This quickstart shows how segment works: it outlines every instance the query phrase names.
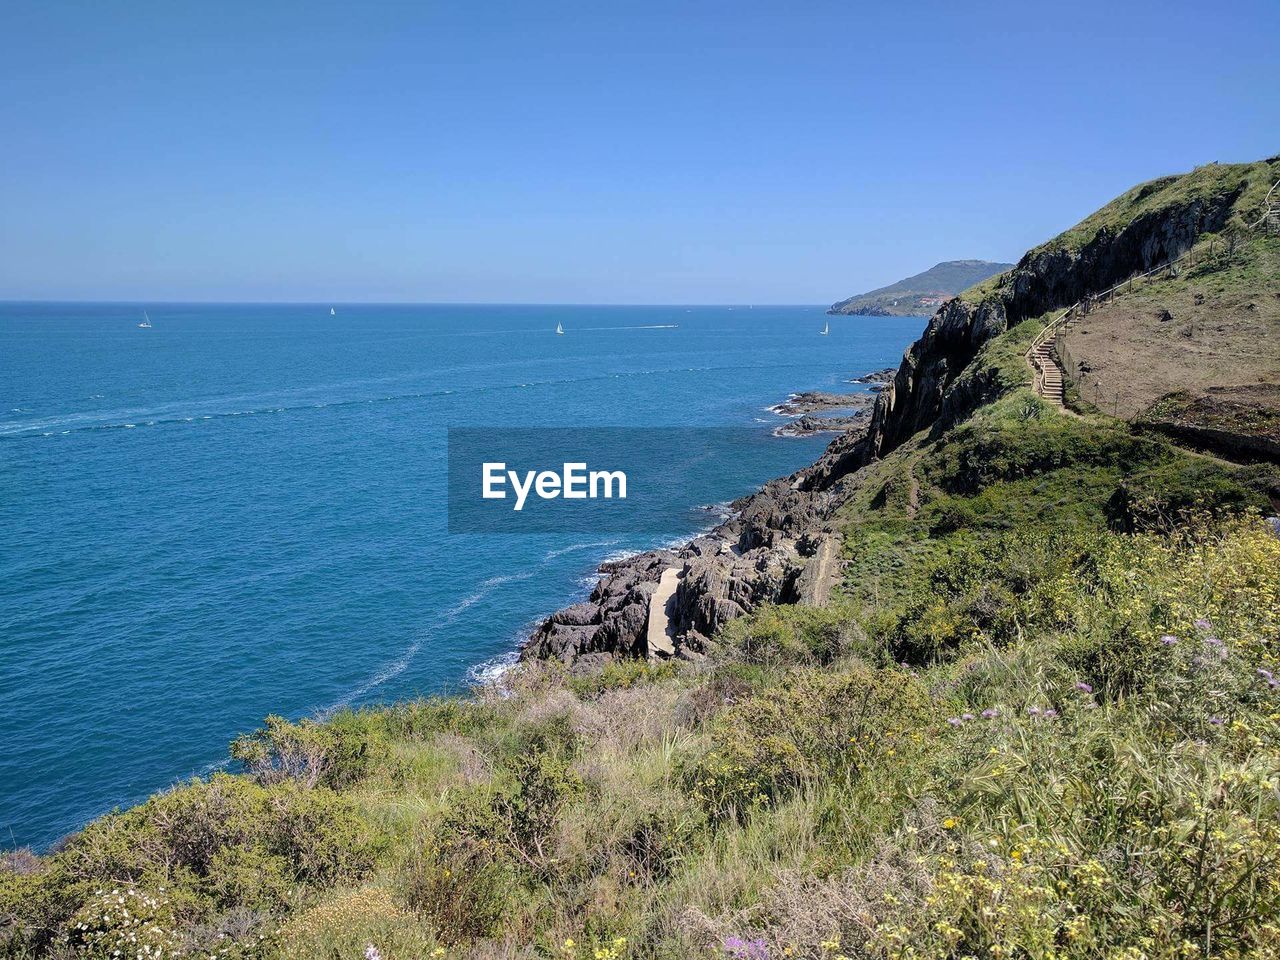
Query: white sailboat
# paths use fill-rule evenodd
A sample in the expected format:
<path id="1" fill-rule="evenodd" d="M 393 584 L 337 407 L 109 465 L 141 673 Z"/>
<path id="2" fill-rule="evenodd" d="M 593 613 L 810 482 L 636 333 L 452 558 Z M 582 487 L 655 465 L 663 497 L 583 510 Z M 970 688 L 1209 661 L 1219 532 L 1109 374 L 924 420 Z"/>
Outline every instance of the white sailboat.
<path id="1" fill-rule="evenodd" d="M 820 334 L 821 335 L 825 336 L 829 335 L 829 322 L 826 322 L 823 329 Z"/>
<path id="2" fill-rule="evenodd" d="M 557 322 L 555 333 L 558 335 L 564 335 L 564 331 L 561 323 Z"/>
<path id="3" fill-rule="evenodd" d="M 137 326 L 144 329 L 151 329 L 152 325 L 149 319 L 148 313 L 144 309 L 144 320 L 138 323 Z"/>
<path id="4" fill-rule="evenodd" d="M 332 307 L 331 306 L 330 312 L 330 316 L 336 316 L 336 312 L 334 308 Z"/>

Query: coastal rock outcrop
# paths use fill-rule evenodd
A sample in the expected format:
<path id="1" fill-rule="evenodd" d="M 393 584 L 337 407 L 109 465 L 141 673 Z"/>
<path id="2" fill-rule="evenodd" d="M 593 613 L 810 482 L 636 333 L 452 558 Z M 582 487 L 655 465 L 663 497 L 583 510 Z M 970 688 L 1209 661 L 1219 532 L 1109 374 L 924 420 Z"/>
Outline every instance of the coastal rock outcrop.
<path id="1" fill-rule="evenodd" d="M 678 655 L 694 655 L 703 650 L 706 640 L 728 621 L 768 602 L 794 602 L 798 597 L 796 585 L 805 568 L 831 534 L 830 514 L 839 499 L 829 492 L 800 489 L 806 470 L 790 477 L 772 481 L 760 491 L 733 504 L 734 515 L 711 531 L 680 548 L 653 551 L 601 566 L 601 577 L 588 600 L 554 613 L 536 629 L 523 648 L 521 657 L 572 660 L 591 653 L 611 653 L 626 656 L 644 656 L 651 595 L 665 570 L 677 569 L 682 573 L 670 608 Z"/>

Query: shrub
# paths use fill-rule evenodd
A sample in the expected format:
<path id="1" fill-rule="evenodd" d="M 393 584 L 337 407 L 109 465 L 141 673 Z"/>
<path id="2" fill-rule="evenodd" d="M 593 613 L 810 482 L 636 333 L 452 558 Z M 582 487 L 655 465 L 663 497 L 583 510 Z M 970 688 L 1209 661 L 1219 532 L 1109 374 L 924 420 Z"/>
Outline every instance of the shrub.
<path id="1" fill-rule="evenodd" d="M 538 751 L 517 756 L 507 768 L 498 771 L 492 783 L 462 791 L 400 869 L 399 882 L 407 901 L 432 919 L 439 936 L 452 943 L 491 935 L 531 885 L 552 879 L 560 869 L 552 839 L 564 806 L 585 792 L 585 785 L 561 752 Z"/>
<path id="2" fill-rule="evenodd" d="M 59 942 L 79 956 L 99 958 L 128 958 L 132 960 L 151 960 L 175 954 L 181 942 L 172 906 L 160 895 L 127 886 L 119 888 L 97 890 L 68 921 Z"/>
<path id="3" fill-rule="evenodd" d="M 838 674 L 806 669 L 789 674 L 777 688 L 764 690 L 720 712 L 711 723 L 712 746 L 686 773 L 690 788 L 715 816 L 736 815 L 778 802 L 805 782 L 837 771 L 856 775 L 879 757 L 894 755 L 908 744 L 918 743 L 933 714 L 925 691 L 912 677 L 899 670 L 878 670 L 856 665 Z"/>
<path id="4" fill-rule="evenodd" d="M 198 781 L 153 798 L 142 806 L 98 819 L 46 860 L 45 870 L 26 875 L 0 874 L 0 914 L 12 910 L 27 918 L 16 939 L 34 949 L 48 945 L 57 929 L 71 930 L 79 921 L 74 917 L 106 895 L 156 901 L 163 929 L 171 916 L 184 923 L 211 918 L 222 911 L 243 907 L 269 914 L 287 908 L 299 886 L 321 887 L 362 876 L 372 868 L 381 844 L 352 805 L 327 789 L 305 790 L 291 783 L 268 788 L 239 777 L 219 773 L 207 782 Z M 114 937 L 113 928 L 94 928 L 94 944 Z"/>
<path id="5" fill-rule="evenodd" d="M 435 697 L 398 704 L 389 708 L 382 714 L 384 724 L 389 736 L 411 740 L 424 740 L 441 733 L 467 736 L 479 733 L 501 722 L 498 705 L 492 702 L 451 697 Z"/>
<path id="6" fill-rule="evenodd" d="M 722 632 L 719 639 L 725 649 L 746 663 L 773 666 L 807 664 L 827 665 L 848 653 L 853 647 L 854 627 L 847 609 L 768 605 L 762 607 L 750 617 L 730 621 Z"/>
<path id="7" fill-rule="evenodd" d="M 612 660 L 600 669 L 569 677 L 567 685 L 579 698 L 594 699 L 612 690 L 627 689 L 641 684 L 661 682 L 676 675 L 678 667 L 675 661 L 652 662 L 638 659 Z"/>
<path id="8" fill-rule="evenodd" d="M 266 717 L 264 728 L 236 739 L 231 746 L 231 756 L 262 782 L 269 784 L 291 778 L 308 787 L 323 786 L 338 789 L 358 782 L 369 769 L 371 749 L 376 751 L 382 739 L 373 719 L 367 714 L 344 712 L 322 723 L 307 719 L 294 723 L 275 715 Z"/>
<path id="9" fill-rule="evenodd" d="M 367 887 L 342 892 L 295 915 L 280 930 L 277 942 L 277 956 L 282 960 L 359 960 L 371 946 L 381 960 L 423 960 L 436 954 L 437 942 L 409 911 L 396 902 L 390 891 L 381 887 Z"/>

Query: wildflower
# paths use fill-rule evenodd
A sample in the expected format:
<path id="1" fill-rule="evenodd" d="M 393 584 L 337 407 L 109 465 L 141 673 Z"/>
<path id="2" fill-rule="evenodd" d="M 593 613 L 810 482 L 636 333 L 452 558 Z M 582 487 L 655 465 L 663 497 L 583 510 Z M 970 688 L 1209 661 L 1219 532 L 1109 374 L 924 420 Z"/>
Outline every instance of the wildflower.
<path id="1" fill-rule="evenodd" d="M 961 719 L 965 721 L 970 721 L 975 719 L 974 715 L 970 713 L 963 713 Z"/>
<path id="2" fill-rule="evenodd" d="M 959 824 L 955 817 L 948 817 L 943 820 L 942 825 L 943 829 L 948 830 L 952 830 Z"/>
<path id="3" fill-rule="evenodd" d="M 1215 716 L 1211 716 L 1207 719 L 1209 723 L 1216 726 L 1221 726 L 1224 724 L 1224 720 L 1220 717 Z"/>
<path id="4" fill-rule="evenodd" d="M 989 708 L 982 711 L 981 716 L 985 719 L 993 719 L 999 715 L 999 711 L 994 708 Z"/>
<path id="5" fill-rule="evenodd" d="M 722 944 L 724 951 L 737 960 L 768 960 L 768 947 L 764 940 L 758 939 L 747 941 L 740 937 L 734 936 L 725 939 Z"/>
<path id="6" fill-rule="evenodd" d="M 366 946 L 365 955 L 365 960 L 382 960 L 381 954 L 377 947 L 374 944 L 370 943 Z"/>
<path id="7" fill-rule="evenodd" d="M 960 717 L 952 717 L 947 719 L 947 723 L 955 727 L 960 726 L 963 721 Z"/>
<path id="8" fill-rule="evenodd" d="M 1160 644 L 1167 646 L 1173 646 L 1178 642 L 1177 637 L 1167 634 L 1160 637 Z"/>
<path id="9" fill-rule="evenodd" d="M 1079 691 L 1090 694 L 1094 691 L 1090 684 L 1083 682 L 1077 682 L 1074 687 Z"/>
<path id="10" fill-rule="evenodd" d="M 1208 619 L 1201 618 L 1194 621 L 1194 626 L 1201 632 L 1207 632 L 1212 629 L 1212 625 Z"/>
<path id="11" fill-rule="evenodd" d="M 1027 709 L 1027 713 L 1032 716 L 1039 716 L 1042 711 L 1038 706 L 1032 706 Z"/>
<path id="12" fill-rule="evenodd" d="M 1050 719 L 1057 717 L 1057 711 L 1051 708 L 1047 709 L 1043 712 L 1043 717 Z"/>

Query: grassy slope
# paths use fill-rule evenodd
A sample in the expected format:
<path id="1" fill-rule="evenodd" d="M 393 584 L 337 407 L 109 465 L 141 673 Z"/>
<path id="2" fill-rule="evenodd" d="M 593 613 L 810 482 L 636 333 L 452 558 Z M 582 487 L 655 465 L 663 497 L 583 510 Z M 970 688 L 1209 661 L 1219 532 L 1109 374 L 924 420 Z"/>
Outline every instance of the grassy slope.
<path id="1" fill-rule="evenodd" d="M 1197 199 L 1208 199 L 1238 190 L 1239 194 L 1233 206 L 1234 213 L 1221 233 L 1243 230 L 1263 212 L 1263 201 L 1268 190 L 1280 175 L 1280 157 L 1246 164 L 1211 164 L 1199 167 L 1188 173 L 1162 177 L 1137 186 L 1119 196 L 1079 223 L 1024 255 L 1024 261 L 1052 251 L 1078 252 L 1103 231 L 1116 232 L 1137 218 Z M 972 286 L 961 294 L 967 300 L 976 304 L 999 287 L 1000 274 Z"/>
<path id="2" fill-rule="evenodd" d="M 1031 395 L 1021 355 L 1041 318 L 988 342 L 967 373 L 994 371 L 1004 394 L 935 441 L 921 436 L 858 474 L 845 518 L 846 584 L 831 609 L 770 608 L 730 625 L 705 663 L 618 663 L 590 676 L 530 665 L 503 691 L 341 715 L 325 725 L 276 721 L 232 748 L 249 773 L 191 784 L 93 824 L 50 857 L 11 854 L 0 876 L 0 950 L 8 955 L 358 957 L 372 942 L 384 957 L 963 957 L 1280 956 L 1280 704 L 1268 671 L 1280 669 L 1280 542 L 1251 514 L 1277 486 L 1275 472 L 1196 457 L 1102 415 L 1060 416 Z"/>

